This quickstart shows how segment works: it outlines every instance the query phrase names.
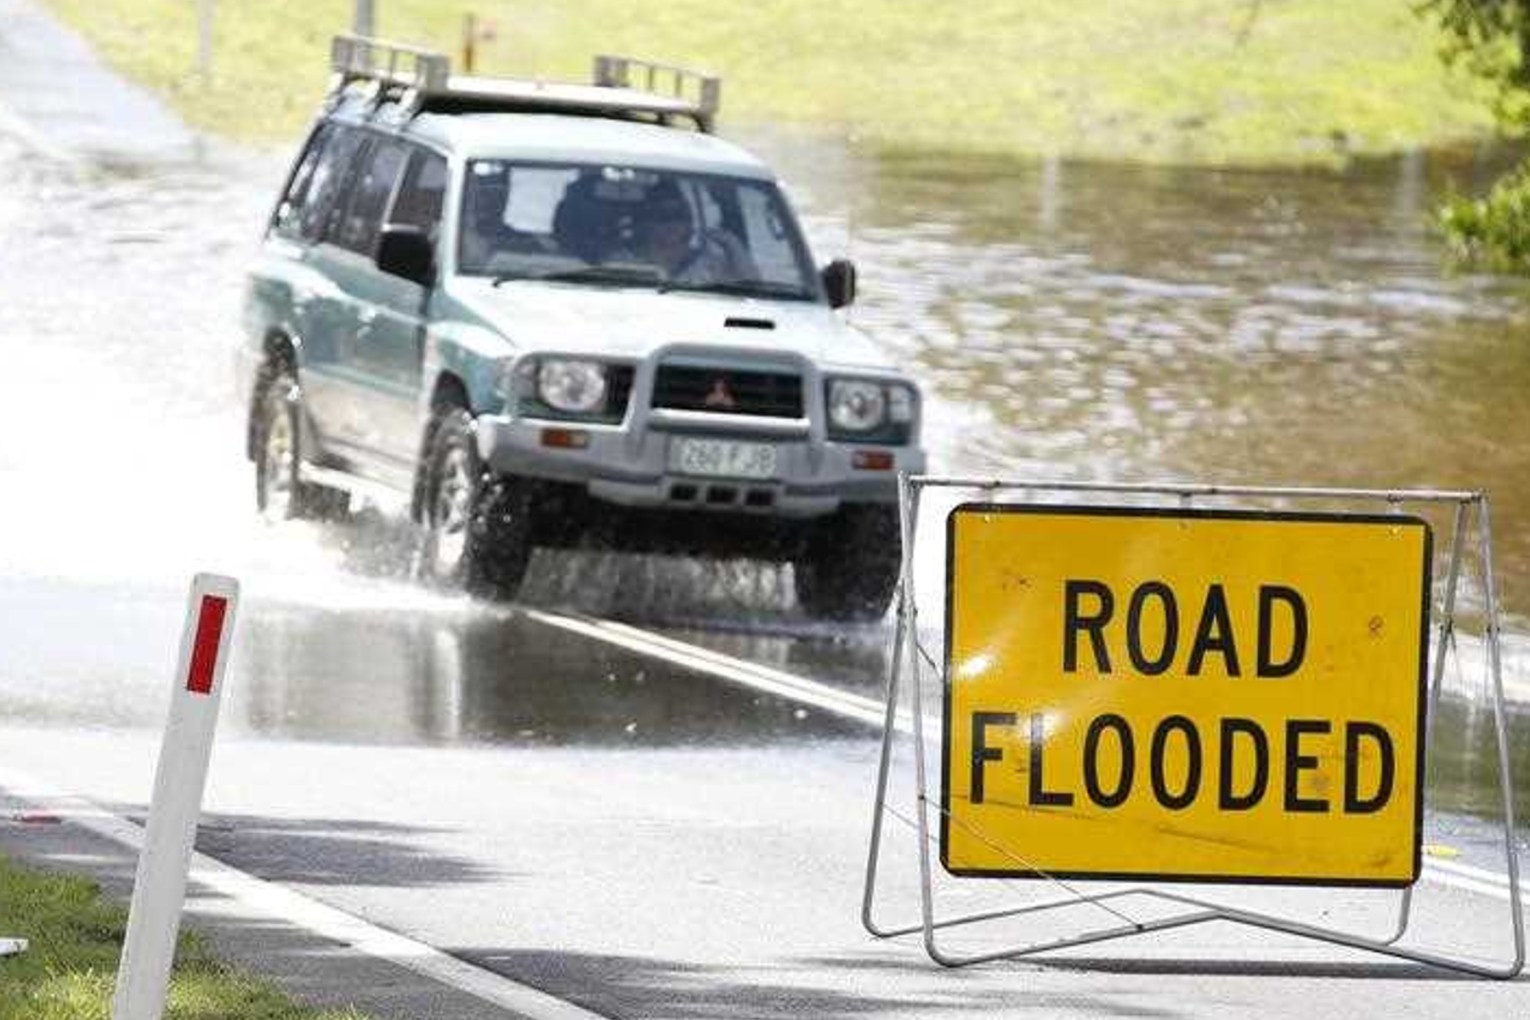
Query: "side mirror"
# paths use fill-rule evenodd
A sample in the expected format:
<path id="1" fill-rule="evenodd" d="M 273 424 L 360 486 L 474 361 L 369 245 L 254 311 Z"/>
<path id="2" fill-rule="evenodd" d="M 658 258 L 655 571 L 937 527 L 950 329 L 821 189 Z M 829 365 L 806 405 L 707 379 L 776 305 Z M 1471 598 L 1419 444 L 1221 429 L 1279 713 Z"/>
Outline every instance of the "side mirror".
<path id="1" fill-rule="evenodd" d="M 821 270 L 821 280 L 831 308 L 842 308 L 852 304 L 856 295 L 857 272 L 854 263 L 847 259 L 834 259 Z"/>
<path id="2" fill-rule="evenodd" d="M 424 287 L 433 286 L 435 276 L 434 246 L 424 230 L 414 225 L 387 224 L 381 230 L 375 261 L 381 271 L 416 283 Z"/>

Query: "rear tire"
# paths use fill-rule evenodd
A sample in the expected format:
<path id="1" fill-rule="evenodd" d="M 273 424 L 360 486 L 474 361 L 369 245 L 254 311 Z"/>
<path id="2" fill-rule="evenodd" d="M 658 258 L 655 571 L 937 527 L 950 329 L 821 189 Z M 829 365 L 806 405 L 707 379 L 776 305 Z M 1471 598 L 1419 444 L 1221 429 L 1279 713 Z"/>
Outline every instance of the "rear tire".
<path id="1" fill-rule="evenodd" d="M 493 476 L 478 455 L 473 417 L 466 410 L 445 410 L 432 432 L 426 468 L 423 517 L 427 529 L 422 572 L 435 586 L 500 601 L 512 600 L 519 591 L 529 565 L 531 544 L 529 488 L 523 480 Z"/>
<path id="2" fill-rule="evenodd" d="M 794 584 L 799 606 L 809 616 L 826 620 L 863 622 L 880 620 L 886 613 L 896 589 L 902 565 L 900 516 L 896 507 L 877 504 L 849 504 L 815 526 L 802 551 L 794 560 Z"/>
<path id="3" fill-rule="evenodd" d="M 340 520 L 349 510 L 349 493 L 302 480 L 303 446 L 303 415 L 300 389 L 290 368 L 277 367 L 270 370 L 258 391 L 252 412 L 256 417 L 254 431 L 255 492 L 258 511 L 268 520 L 307 519 Z"/>

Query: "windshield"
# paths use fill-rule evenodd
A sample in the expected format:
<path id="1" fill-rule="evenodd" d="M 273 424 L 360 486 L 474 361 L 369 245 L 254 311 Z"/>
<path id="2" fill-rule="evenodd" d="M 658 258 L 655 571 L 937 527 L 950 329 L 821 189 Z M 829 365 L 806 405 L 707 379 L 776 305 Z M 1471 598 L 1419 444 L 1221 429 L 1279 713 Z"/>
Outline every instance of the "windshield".
<path id="1" fill-rule="evenodd" d="M 611 165 L 523 163 L 476 159 L 467 166 L 462 202 L 457 269 L 463 274 L 491 276 L 498 280 L 533 279 L 705 291 L 797 300 L 817 300 L 818 292 L 806 248 L 777 186 L 767 181 Z"/>

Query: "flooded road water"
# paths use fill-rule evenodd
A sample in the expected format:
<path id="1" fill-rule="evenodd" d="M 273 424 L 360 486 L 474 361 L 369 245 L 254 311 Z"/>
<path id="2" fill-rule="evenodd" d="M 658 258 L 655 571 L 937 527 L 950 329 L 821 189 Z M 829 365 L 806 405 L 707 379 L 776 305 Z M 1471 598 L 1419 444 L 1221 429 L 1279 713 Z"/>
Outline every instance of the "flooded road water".
<path id="1" fill-rule="evenodd" d="M 824 238 L 849 247 L 864 269 L 858 320 L 919 370 L 939 401 L 943 418 L 933 437 L 942 470 L 1071 479 L 1487 489 L 1493 497 L 1503 589 L 1510 609 L 1523 618 L 1530 610 L 1530 354 L 1525 285 L 1497 278 L 1443 275 L 1443 248 L 1428 226 L 1431 211 L 1448 189 L 1478 189 L 1502 158 L 1421 154 L 1331 174 L 1020 163 L 893 154 L 837 165 L 823 198 L 844 212 Z"/>
<path id="2" fill-rule="evenodd" d="M 930 403 L 927 436 L 937 471 L 1053 478 L 1488 488 L 1493 498 L 1502 587 L 1518 649 L 1530 634 L 1530 484 L 1523 437 L 1530 436 L 1529 302 L 1518 282 L 1444 274 L 1426 214 L 1451 179 L 1468 188 L 1486 179 L 1492 160 L 1420 156 L 1334 174 L 1223 172 L 999 162 L 860 152 L 835 142 L 755 132 L 751 140 L 793 183 L 821 259 L 847 252 L 861 264 L 862 298 L 852 314 L 925 383 Z M 344 742 L 686 745 L 869 739 L 863 726 L 625 653 L 558 637 L 515 613 L 437 597 L 407 580 L 416 537 L 406 524 L 370 509 L 348 526 L 268 528 L 255 520 L 231 373 L 242 276 L 286 158 L 215 150 L 202 165 L 79 170 L 43 162 L 0 140 L 0 338 L 7 356 L 0 401 L 0 715 L 69 725 L 150 726 L 157 718 L 181 583 L 195 569 L 220 569 L 243 577 L 248 592 L 231 725 L 248 733 Z M 890 636 L 885 626 L 832 629 L 802 619 L 783 569 L 545 557 L 531 590 L 533 604 L 625 620 L 726 653 L 875 697 Z M 1456 747 L 1442 781 L 1454 800 L 1489 812 L 1476 747 Z M 1453 704 L 1472 713 L 1470 684 Z"/>

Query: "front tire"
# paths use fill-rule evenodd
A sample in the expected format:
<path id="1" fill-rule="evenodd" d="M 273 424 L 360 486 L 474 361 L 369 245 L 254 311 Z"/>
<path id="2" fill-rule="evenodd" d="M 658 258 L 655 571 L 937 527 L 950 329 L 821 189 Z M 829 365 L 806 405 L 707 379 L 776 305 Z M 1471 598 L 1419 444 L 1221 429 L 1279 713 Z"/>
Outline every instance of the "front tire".
<path id="1" fill-rule="evenodd" d="M 849 504 L 816 526 L 793 563 L 794 585 L 799 605 L 808 616 L 827 620 L 864 622 L 880 620 L 886 613 L 896 590 L 902 565 L 900 520 L 897 507 L 877 504 Z"/>
<path id="2" fill-rule="evenodd" d="M 295 377 L 288 367 L 272 369 L 259 391 L 252 412 L 256 416 L 254 449 L 256 501 L 258 511 L 268 520 L 277 521 L 292 519 L 341 519 L 349 509 L 349 494 L 341 490 L 302 481 L 303 439 L 301 393 Z"/>
<path id="3" fill-rule="evenodd" d="M 511 600 L 520 590 L 530 559 L 530 501 L 526 484 L 522 480 L 493 476 L 478 455 L 473 418 L 466 410 L 456 409 L 445 412 L 432 433 L 427 462 L 423 514 L 427 530 L 422 569 L 430 582 L 439 587 L 497 600 Z"/>

